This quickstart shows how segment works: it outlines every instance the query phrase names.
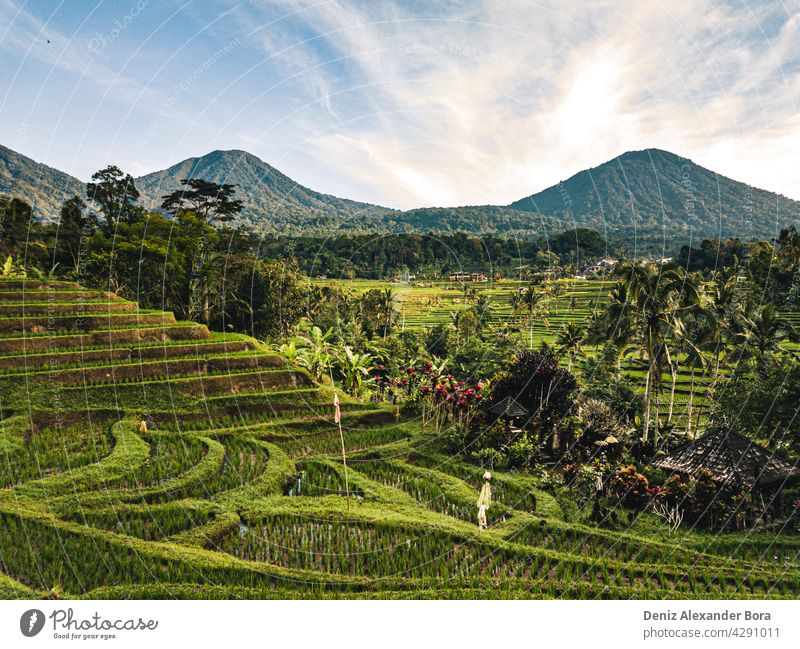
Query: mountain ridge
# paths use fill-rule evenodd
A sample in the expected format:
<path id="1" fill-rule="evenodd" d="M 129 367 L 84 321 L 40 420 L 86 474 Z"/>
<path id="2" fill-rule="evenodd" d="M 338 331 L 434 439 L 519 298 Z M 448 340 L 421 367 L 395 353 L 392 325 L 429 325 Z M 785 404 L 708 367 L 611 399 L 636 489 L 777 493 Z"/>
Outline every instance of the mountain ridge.
<path id="1" fill-rule="evenodd" d="M 0 193 L 13 195 L 26 201 L 32 206 L 35 214 L 44 218 L 57 218 L 62 203 L 77 193 L 85 198 L 85 184 L 71 175 L 42 163 L 37 162 L 26 156 L 0 144 Z"/>
<path id="2" fill-rule="evenodd" d="M 477 235 L 544 236 L 576 227 L 593 228 L 616 243 L 654 248 L 710 237 L 773 238 L 781 227 L 800 222 L 800 202 L 723 176 L 679 155 L 656 147 L 626 152 L 599 165 L 578 172 L 556 184 L 506 205 L 419 208 L 402 211 L 317 192 L 300 184 L 256 156 L 242 149 L 217 150 L 181 161 L 165 169 L 135 178 L 145 206 L 157 210 L 163 195 L 179 187 L 180 179 L 191 177 L 235 184 L 245 205 L 239 223 L 259 234 L 308 235 L 355 232 L 396 233 L 400 232 L 447 233 L 462 231 Z M 44 165 L 0 145 L 0 192 L 11 193 L 32 203 L 38 216 L 55 219 L 61 203 L 75 193 L 83 195 L 84 183 L 68 174 Z"/>
<path id="3" fill-rule="evenodd" d="M 244 225 L 265 233 L 273 230 L 272 224 L 302 231 L 306 227 L 333 226 L 343 218 L 348 219 L 354 216 L 370 219 L 395 211 L 389 208 L 342 198 L 314 191 L 296 182 L 260 158 L 243 150 L 215 150 L 205 155 L 186 159 L 164 170 L 154 172 L 134 179 L 146 205 L 151 208 L 158 208 L 162 195 L 179 188 L 181 179 L 195 177 L 219 183 L 228 183 L 237 185 L 237 197 L 243 200 L 245 208 L 241 220 Z M 255 221 L 251 218 L 252 213 L 262 217 Z"/>
<path id="4" fill-rule="evenodd" d="M 508 206 L 513 209 L 544 214 L 581 225 L 593 217 L 614 230 L 632 226 L 649 230 L 670 230 L 672 235 L 682 232 L 686 235 L 752 238 L 773 236 L 781 226 L 800 220 L 800 202 L 779 194 L 751 186 L 708 169 L 687 158 L 662 149 L 649 148 L 636 151 L 629 151 L 595 167 L 580 171 L 566 179 L 539 192 L 515 201 Z"/>

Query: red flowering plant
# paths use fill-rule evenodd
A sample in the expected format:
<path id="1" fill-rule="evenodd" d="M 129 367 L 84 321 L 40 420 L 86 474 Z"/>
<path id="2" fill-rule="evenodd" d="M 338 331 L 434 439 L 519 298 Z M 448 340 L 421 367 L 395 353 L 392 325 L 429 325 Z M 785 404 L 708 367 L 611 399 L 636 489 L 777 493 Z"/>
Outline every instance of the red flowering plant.
<path id="1" fill-rule="evenodd" d="M 389 371 L 387 367 L 381 364 L 375 366 L 370 369 L 370 379 L 377 392 L 379 400 L 383 400 L 386 390 L 392 383 L 392 379 L 389 375 Z"/>
<path id="2" fill-rule="evenodd" d="M 690 487 L 689 483 L 682 478 L 680 474 L 674 473 L 665 479 L 663 484 L 654 495 L 662 499 L 669 507 L 683 509 L 687 506 Z"/>
<path id="3" fill-rule="evenodd" d="M 615 497 L 623 504 L 630 507 L 641 509 L 646 505 L 652 494 L 649 492 L 650 486 L 648 480 L 637 468 L 635 464 L 624 467 L 618 467 L 613 478 L 612 477 L 610 488 Z"/>
<path id="4" fill-rule="evenodd" d="M 423 426 L 434 423 L 437 433 L 447 424 L 454 424 L 465 430 L 470 424 L 474 415 L 475 406 L 484 399 L 484 386 L 480 383 L 468 383 L 443 372 L 443 363 L 438 366 L 432 361 L 417 361 L 406 366 L 395 376 L 386 378 L 387 386 L 391 386 L 410 404 L 419 406 Z"/>
<path id="5" fill-rule="evenodd" d="M 578 473 L 578 465 L 574 463 L 570 463 L 565 466 L 563 473 L 563 479 L 565 484 L 569 486 L 573 486 L 576 481 Z"/>
<path id="6" fill-rule="evenodd" d="M 429 391 L 431 402 L 431 415 L 428 420 L 432 419 L 435 425 L 436 431 L 440 432 L 443 426 L 452 423 L 464 432 L 469 428 L 475 413 L 475 406 L 483 400 L 483 386 L 479 384 L 469 385 L 463 381 L 457 381 L 451 374 L 440 378 Z"/>

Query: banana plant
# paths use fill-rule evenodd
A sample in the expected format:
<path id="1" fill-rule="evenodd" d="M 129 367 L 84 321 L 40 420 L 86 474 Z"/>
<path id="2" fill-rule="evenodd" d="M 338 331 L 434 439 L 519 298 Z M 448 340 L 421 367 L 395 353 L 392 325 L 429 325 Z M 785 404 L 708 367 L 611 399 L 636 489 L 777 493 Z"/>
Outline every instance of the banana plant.
<path id="1" fill-rule="evenodd" d="M 19 278 L 23 279 L 27 277 L 27 273 L 20 261 L 15 262 L 12 256 L 9 255 L 6 259 L 0 271 L 0 277 L 7 279 Z"/>
<path id="2" fill-rule="evenodd" d="M 289 342 L 281 345 L 279 349 L 280 353 L 285 357 L 288 363 L 296 365 L 299 364 L 299 359 L 300 351 L 297 347 L 295 340 L 290 340 Z"/>
<path id="3" fill-rule="evenodd" d="M 299 365 L 307 368 L 319 382 L 331 367 L 330 339 L 333 335 L 333 330 L 329 329 L 323 333 L 319 326 L 313 325 L 305 336 L 300 336 L 295 339 L 297 344 L 301 344 L 301 348 L 297 353 L 297 361 Z"/>
<path id="4" fill-rule="evenodd" d="M 354 352 L 349 346 L 345 346 L 339 354 L 337 359 L 340 371 L 342 375 L 344 388 L 347 393 L 353 395 L 357 395 L 362 390 L 365 377 L 369 376 L 369 371 L 372 365 L 372 358 L 370 354 Z"/>

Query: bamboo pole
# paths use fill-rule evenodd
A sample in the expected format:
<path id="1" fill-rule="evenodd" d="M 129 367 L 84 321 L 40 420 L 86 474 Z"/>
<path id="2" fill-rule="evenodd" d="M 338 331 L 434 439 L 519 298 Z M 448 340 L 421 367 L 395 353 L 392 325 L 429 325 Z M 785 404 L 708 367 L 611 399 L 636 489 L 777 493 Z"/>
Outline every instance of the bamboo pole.
<path id="1" fill-rule="evenodd" d="M 349 483 L 348 472 L 346 460 L 346 449 L 343 434 L 338 396 L 335 390 L 334 393 L 335 417 L 340 436 L 345 481 L 346 499 L 346 505 L 348 512 L 350 508 Z"/>
<path id="2" fill-rule="evenodd" d="M 346 461 L 346 456 L 345 445 L 341 423 L 340 418 L 338 424 L 340 435 L 344 473 L 345 480 L 346 498 L 347 509 L 349 512 L 350 506 L 349 485 L 347 464 Z"/>

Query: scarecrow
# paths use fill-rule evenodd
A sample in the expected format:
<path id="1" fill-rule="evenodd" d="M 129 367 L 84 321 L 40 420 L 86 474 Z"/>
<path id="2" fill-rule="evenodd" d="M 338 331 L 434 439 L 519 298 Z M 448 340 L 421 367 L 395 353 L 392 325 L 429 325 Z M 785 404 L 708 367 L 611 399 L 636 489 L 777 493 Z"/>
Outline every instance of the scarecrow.
<path id="1" fill-rule="evenodd" d="M 486 510 L 491 504 L 491 486 L 490 488 L 491 473 L 487 470 L 483 475 L 484 483 L 481 489 L 477 503 L 478 509 L 478 519 L 479 531 L 487 528 Z"/>

